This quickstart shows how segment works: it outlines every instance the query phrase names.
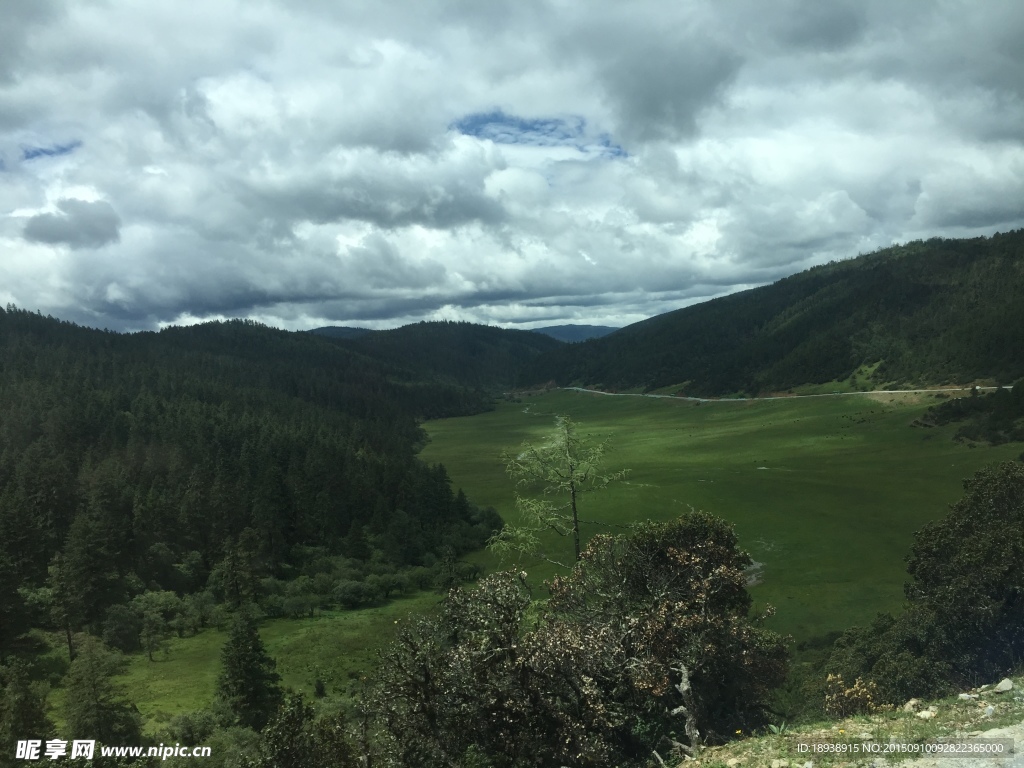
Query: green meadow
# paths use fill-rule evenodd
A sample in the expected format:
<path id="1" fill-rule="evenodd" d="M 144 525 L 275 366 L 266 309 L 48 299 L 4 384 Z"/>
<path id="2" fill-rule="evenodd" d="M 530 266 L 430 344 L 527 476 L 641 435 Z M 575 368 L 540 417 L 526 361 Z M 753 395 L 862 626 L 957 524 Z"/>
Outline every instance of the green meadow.
<path id="1" fill-rule="evenodd" d="M 427 613 L 437 606 L 441 597 L 433 592 L 420 594 L 396 600 L 383 607 L 349 611 L 323 611 L 313 618 L 267 620 L 260 625 L 260 634 L 267 651 L 275 660 L 284 685 L 303 693 L 312 701 L 315 681 L 319 676 L 325 683 L 328 696 L 335 701 L 348 698 L 358 691 L 360 680 L 375 664 L 377 650 L 393 636 L 396 621 L 412 613 Z M 212 701 L 221 669 L 221 650 L 228 634 L 226 630 L 209 629 L 193 637 L 170 640 L 164 653 L 157 653 L 152 662 L 141 652 L 130 655 L 127 673 L 121 680 L 145 720 L 145 731 L 152 733 L 164 726 L 176 715 L 209 707 Z M 56 690 L 51 702 L 59 713 L 62 691 Z"/>
<path id="2" fill-rule="evenodd" d="M 507 520 L 515 520 L 514 490 L 500 459 L 502 451 L 545 438 L 556 414 L 570 415 L 593 440 L 610 440 L 606 469 L 630 468 L 627 480 L 581 499 L 581 517 L 609 524 L 669 519 L 692 507 L 709 511 L 734 524 L 742 545 L 763 568 L 752 592 L 758 604 L 775 606 L 771 627 L 802 641 L 872 619 L 878 612 L 899 609 L 905 577 L 904 560 L 917 529 L 943 514 L 962 492 L 961 480 L 988 463 L 1017 457 L 1021 445 L 968 447 L 951 440 L 955 425 L 941 430 L 910 426 L 935 399 L 929 395 L 857 395 L 753 401 L 704 402 L 555 391 L 500 404 L 492 413 L 426 423 L 431 441 L 421 454 L 425 461 L 444 463 L 453 479 L 477 504 L 494 506 Z M 538 583 L 554 574 L 555 567 L 540 561 L 521 564 Z M 510 567 L 487 552 L 477 557 L 488 569 Z M 547 546 L 568 557 L 569 542 L 553 536 Z M 622 530 L 590 524 L 584 532 Z"/>
<path id="3" fill-rule="evenodd" d="M 1021 445 L 967 447 L 951 440 L 955 427 L 928 429 L 909 426 L 935 399 L 931 396 L 892 395 L 795 398 L 766 401 L 718 401 L 699 404 L 684 400 L 608 396 L 558 391 L 501 403 L 493 413 L 426 423 L 431 440 L 421 454 L 426 462 L 444 462 L 454 482 L 477 504 L 494 506 L 508 520 L 515 520 L 514 490 L 500 459 L 503 450 L 514 450 L 525 440 L 543 440 L 558 413 L 569 415 L 595 440 L 610 440 L 607 469 L 630 468 L 628 479 L 581 499 L 581 516 L 617 526 L 644 519 L 666 520 L 692 507 L 710 511 L 735 524 L 742 545 L 763 567 L 752 592 L 759 606 L 775 606 L 770 626 L 803 641 L 870 620 L 877 612 L 899 609 L 905 576 L 903 561 L 918 527 L 939 516 L 960 496 L 962 479 L 987 463 L 1019 456 Z M 311 619 L 265 621 L 260 633 L 286 684 L 311 696 L 318 675 L 335 701 L 352 695 L 401 617 L 434 609 L 441 596 L 425 592 L 375 609 L 326 611 Z M 195 637 L 172 640 L 152 663 L 141 653 L 132 655 L 125 682 L 151 733 L 180 713 L 209 706 L 215 689 L 226 631 L 208 630 Z M 543 598 L 542 582 L 557 571 L 546 562 L 504 563 L 485 550 L 472 558 L 491 570 L 515 565 L 527 569 Z M 548 544 L 568 558 L 569 541 L 552 539 Z M 624 530 L 591 525 L 584 532 Z"/>

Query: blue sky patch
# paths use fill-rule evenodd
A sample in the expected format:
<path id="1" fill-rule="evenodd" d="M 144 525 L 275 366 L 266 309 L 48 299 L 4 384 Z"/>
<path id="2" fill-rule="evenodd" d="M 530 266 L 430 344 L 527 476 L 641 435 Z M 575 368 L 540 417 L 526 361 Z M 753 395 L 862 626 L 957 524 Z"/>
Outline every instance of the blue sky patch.
<path id="1" fill-rule="evenodd" d="M 22 148 L 22 160 L 25 161 L 36 159 L 42 157 L 56 157 L 69 154 L 83 145 L 81 140 L 75 140 L 66 144 L 57 144 L 47 147 L 26 146 Z"/>
<path id="2" fill-rule="evenodd" d="M 451 126 L 463 134 L 503 144 L 535 146 L 571 146 L 587 154 L 596 150 L 605 155 L 623 158 L 627 154 L 621 146 L 613 142 L 608 134 L 595 135 L 588 133 L 586 119 L 581 116 L 570 116 L 566 118 L 525 118 L 507 114 L 500 109 L 489 112 L 470 114 L 454 122 Z"/>

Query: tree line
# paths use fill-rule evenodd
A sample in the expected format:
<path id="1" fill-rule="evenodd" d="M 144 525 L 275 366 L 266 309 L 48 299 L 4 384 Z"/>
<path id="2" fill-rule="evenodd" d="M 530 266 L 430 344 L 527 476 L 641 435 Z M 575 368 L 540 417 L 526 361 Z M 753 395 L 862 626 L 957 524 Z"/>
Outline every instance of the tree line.
<path id="1" fill-rule="evenodd" d="M 929 427 L 940 426 L 952 423 L 961 423 L 954 436 L 954 440 L 984 442 L 996 445 L 1008 442 L 1024 442 L 1024 379 L 1019 379 L 1010 389 L 1002 388 L 981 395 L 977 389 L 973 389 L 970 396 L 953 398 L 929 408 L 921 419 L 915 422 L 916 426 Z"/>

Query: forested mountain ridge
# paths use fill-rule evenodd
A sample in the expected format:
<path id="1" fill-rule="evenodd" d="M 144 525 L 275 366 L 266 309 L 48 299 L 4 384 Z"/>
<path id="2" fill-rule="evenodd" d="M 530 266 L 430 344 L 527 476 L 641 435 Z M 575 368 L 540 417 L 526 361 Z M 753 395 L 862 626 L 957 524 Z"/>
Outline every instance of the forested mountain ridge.
<path id="1" fill-rule="evenodd" d="M 317 335 L 335 338 L 353 338 L 365 335 L 373 332 L 371 329 L 359 327 L 337 326 L 326 326 L 312 329 L 308 332 Z"/>
<path id="2" fill-rule="evenodd" d="M 768 285 L 654 317 L 601 338 L 553 350 L 530 361 L 522 373 L 523 382 L 591 385 L 611 389 L 677 387 L 688 395 L 712 395 L 782 391 L 799 385 L 847 379 L 862 366 L 878 365 L 871 378 L 875 384 L 965 382 L 981 378 L 1012 381 L 1024 373 L 1024 233 L 1023 229 L 986 238 L 916 241 L 853 259 L 819 266 Z"/>
<path id="3" fill-rule="evenodd" d="M 600 338 L 616 331 L 618 327 L 578 324 L 561 325 L 533 328 L 533 332 L 546 335 L 564 342 L 574 343 L 594 338 Z"/>
<path id="4" fill-rule="evenodd" d="M 467 389 L 422 380 L 317 337 L 275 330 L 247 321 L 168 329 L 159 333 L 115 334 L 80 327 L 9 307 L 0 311 L 0 652 L 32 621 L 54 621 L 69 633 L 88 628 L 97 633 L 110 609 L 142 593 L 164 590 L 186 595 L 206 588 L 230 605 L 259 596 L 261 578 L 290 578 L 311 549 L 364 562 L 372 556 L 395 567 L 412 566 L 481 546 L 498 521 L 453 492 L 443 466 L 429 467 L 414 457 L 425 436 L 416 422 L 422 418 L 473 413 L 489 407 L 489 401 Z M 30 615 L 24 597 L 37 589 L 49 610 Z"/>
<path id="5" fill-rule="evenodd" d="M 361 335 L 336 336 L 325 329 L 317 329 L 312 333 L 333 337 L 332 341 L 392 366 L 401 366 L 421 376 L 493 392 L 513 387 L 520 383 L 519 372 L 536 355 L 562 347 L 562 342 L 540 333 L 458 322 L 439 321 L 417 323 L 390 330 L 371 331 Z"/>

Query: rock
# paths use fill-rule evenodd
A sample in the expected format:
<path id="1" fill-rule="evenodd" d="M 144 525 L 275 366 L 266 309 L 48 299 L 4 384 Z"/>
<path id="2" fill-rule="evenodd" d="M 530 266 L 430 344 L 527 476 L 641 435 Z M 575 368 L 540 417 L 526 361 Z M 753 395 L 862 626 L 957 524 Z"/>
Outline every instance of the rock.
<path id="1" fill-rule="evenodd" d="M 907 701 L 903 707 L 903 712 L 916 712 L 920 705 L 919 699 L 914 698 Z"/>
<path id="2" fill-rule="evenodd" d="M 861 741 L 873 741 L 874 737 L 869 733 L 863 732 L 858 734 L 857 734 L 856 738 Z"/>
<path id="3" fill-rule="evenodd" d="M 1004 693 L 1009 691 L 1013 689 L 1013 685 L 1012 681 L 1008 678 L 1003 678 L 996 686 L 994 690 L 998 693 Z"/>
<path id="4" fill-rule="evenodd" d="M 960 693 L 958 698 L 963 701 L 970 701 L 974 700 L 978 698 L 978 694 Z"/>
<path id="5" fill-rule="evenodd" d="M 741 760 L 738 758 L 730 758 L 725 764 L 730 768 L 735 768 L 741 764 Z"/>
<path id="6" fill-rule="evenodd" d="M 929 709 L 916 713 L 917 717 L 924 720 L 928 720 L 933 718 L 937 715 L 935 712 Z"/>
<path id="7" fill-rule="evenodd" d="M 771 763 L 771 768 L 789 768 L 790 764 L 788 760 L 778 759 L 774 759 Z"/>
<path id="8" fill-rule="evenodd" d="M 985 708 L 985 716 L 987 717 L 991 717 L 994 713 L 995 710 L 993 706 L 990 705 Z"/>

